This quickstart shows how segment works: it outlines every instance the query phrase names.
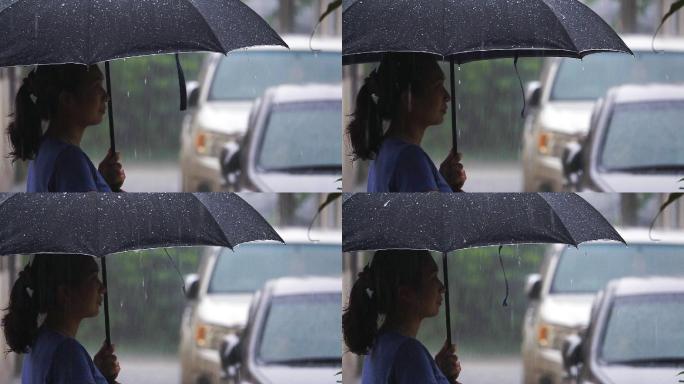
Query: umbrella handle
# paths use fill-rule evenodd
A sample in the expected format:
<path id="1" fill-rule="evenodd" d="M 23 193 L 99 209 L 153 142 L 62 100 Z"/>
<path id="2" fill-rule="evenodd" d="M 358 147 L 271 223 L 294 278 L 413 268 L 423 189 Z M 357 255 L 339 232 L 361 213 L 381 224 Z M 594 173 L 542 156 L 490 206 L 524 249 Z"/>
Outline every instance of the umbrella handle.
<path id="1" fill-rule="evenodd" d="M 454 153 L 458 152 L 457 134 L 456 123 L 456 98 L 455 81 L 454 60 L 453 56 L 450 60 L 450 88 L 451 96 L 450 94 L 451 108 L 452 132 L 452 149 Z"/>
<path id="2" fill-rule="evenodd" d="M 112 154 L 116 152 L 114 132 L 113 108 L 112 99 L 111 85 L 110 74 L 110 68 L 109 61 L 105 61 L 105 76 L 108 98 L 108 113 L 109 129 L 110 143 L 110 147 Z"/>
<path id="3" fill-rule="evenodd" d="M 105 288 L 104 299 L 103 297 L 104 305 L 105 326 L 106 344 L 107 346 L 111 346 L 110 324 L 109 317 L 108 296 L 107 289 L 107 273 L 105 256 L 103 256 L 100 261 L 101 261 L 101 267 L 103 284 Z"/>
<path id="4" fill-rule="evenodd" d="M 451 330 L 450 311 L 449 291 L 448 280 L 447 252 L 442 252 L 443 272 L 443 277 L 445 289 L 445 306 L 446 322 L 447 336 L 447 340 L 448 346 L 452 344 Z"/>

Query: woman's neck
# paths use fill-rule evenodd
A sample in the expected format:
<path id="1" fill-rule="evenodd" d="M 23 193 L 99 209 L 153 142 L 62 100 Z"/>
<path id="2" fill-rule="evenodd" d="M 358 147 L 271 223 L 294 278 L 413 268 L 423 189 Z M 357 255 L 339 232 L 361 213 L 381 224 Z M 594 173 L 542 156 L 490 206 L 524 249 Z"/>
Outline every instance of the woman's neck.
<path id="1" fill-rule="evenodd" d="M 66 313 L 62 312 L 53 311 L 48 313 L 45 322 L 45 326 L 49 329 L 56 332 L 69 337 L 75 338 L 82 319 L 68 316 Z"/>
<path id="2" fill-rule="evenodd" d="M 52 137 L 79 147 L 81 140 L 86 127 L 87 126 L 81 126 L 60 118 L 54 118 L 56 119 L 51 119 L 45 134 L 47 136 Z"/>
<path id="3" fill-rule="evenodd" d="M 392 120 L 385 136 L 398 138 L 406 142 L 417 145 L 420 145 L 427 126 L 416 123 L 405 117 L 400 117 L 400 118 Z"/>
<path id="4" fill-rule="evenodd" d="M 411 316 L 408 312 L 410 311 L 406 311 L 401 314 L 389 315 L 384 322 L 383 328 L 389 330 L 394 331 L 408 337 L 416 338 L 422 320 L 423 319 L 417 316 Z"/>

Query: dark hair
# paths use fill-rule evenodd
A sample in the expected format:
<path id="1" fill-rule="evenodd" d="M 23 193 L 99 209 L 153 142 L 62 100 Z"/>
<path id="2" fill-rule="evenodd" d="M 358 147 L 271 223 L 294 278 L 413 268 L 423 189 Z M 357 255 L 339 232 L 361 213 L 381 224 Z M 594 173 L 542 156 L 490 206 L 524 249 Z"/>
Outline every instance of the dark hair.
<path id="1" fill-rule="evenodd" d="M 357 95 L 356 106 L 352 119 L 347 128 L 354 159 L 372 159 L 376 155 L 383 138 L 383 121 L 395 118 L 399 112 L 401 96 L 404 91 L 410 91 L 412 95 L 420 97 L 425 87 L 426 75 L 436 63 L 436 56 L 420 53 L 395 53 L 385 55 L 380 64 L 365 80 Z"/>
<path id="2" fill-rule="evenodd" d="M 384 250 L 375 252 L 373 259 L 359 275 L 351 290 L 348 304 L 343 313 L 342 320 L 344 340 L 350 351 L 360 355 L 367 354 L 374 343 L 379 327 L 379 316 L 390 314 L 397 310 L 399 286 L 408 286 L 420 291 L 422 287 L 422 272 L 426 266 L 426 260 L 432 260 L 429 251 L 421 250 Z"/>
<path id="3" fill-rule="evenodd" d="M 23 80 L 22 84 L 18 90 L 15 99 L 14 118 L 7 128 L 7 132 L 13 151 L 8 155 L 14 160 L 29 160 L 34 158 L 38 150 L 42 134 L 42 121 L 48 121 L 57 114 L 59 105 L 59 96 L 63 92 L 77 93 L 78 87 L 85 78 L 85 74 L 93 67 L 79 64 L 61 64 L 57 65 L 42 65 L 30 72 Z"/>
<path id="4" fill-rule="evenodd" d="M 59 286 L 76 287 L 85 281 L 90 271 L 90 267 L 94 261 L 91 256 L 76 254 L 36 254 L 30 264 L 26 265 L 19 275 L 11 290 L 9 305 L 6 309 L 6 313 L 2 320 L 2 325 L 9 350 L 16 353 L 27 353 L 34 342 L 38 331 L 38 315 L 58 308 L 57 293 Z"/>

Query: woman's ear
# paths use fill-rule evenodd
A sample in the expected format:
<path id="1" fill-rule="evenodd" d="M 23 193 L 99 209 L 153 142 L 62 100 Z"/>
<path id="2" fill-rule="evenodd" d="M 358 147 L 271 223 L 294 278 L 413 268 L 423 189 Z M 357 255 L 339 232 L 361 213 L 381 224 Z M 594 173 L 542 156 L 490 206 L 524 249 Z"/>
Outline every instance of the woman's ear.
<path id="1" fill-rule="evenodd" d="M 63 308 L 70 300 L 70 292 L 68 288 L 64 285 L 59 285 L 57 288 L 56 295 L 55 297 L 57 305 L 61 308 Z"/>
<path id="2" fill-rule="evenodd" d="M 72 93 L 62 90 L 64 91 L 61 91 L 58 97 L 58 108 L 64 107 L 68 108 L 72 106 L 74 102 L 74 97 Z"/>
<path id="3" fill-rule="evenodd" d="M 410 287 L 406 286 L 399 286 L 398 291 L 398 299 L 400 303 L 401 304 L 406 305 L 404 304 L 412 303 L 416 300 L 417 296 L 415 290 Z"/>

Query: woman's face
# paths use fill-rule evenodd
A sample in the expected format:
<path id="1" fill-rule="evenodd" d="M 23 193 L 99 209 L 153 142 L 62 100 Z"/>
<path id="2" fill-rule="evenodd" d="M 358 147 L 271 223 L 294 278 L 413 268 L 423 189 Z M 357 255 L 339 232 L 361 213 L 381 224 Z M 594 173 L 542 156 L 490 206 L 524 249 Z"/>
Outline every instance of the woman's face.
<path id="1" fill-rule="evenodd" d="M 67 302 L 67 311 L 71 312 L 75 317 L 82 318 L 93 317 L 98 315 L 100 306 L 102 302 L 102 296 L 105 292 L 105 288 L 99 277 L 99 270 L 97 264 L 94 260 L 90 260 L 86 269 L 86 277 L 79 285 L 70 289 L 70 293 Z"/>
<path id="2" fill-rule="evenodd" d="M 444 75 L 437 62 L 434 61 L 425 77 L 425 81 L 422 85 L 421 92 L 413 92 L 410 98 L 407 97 L 407 110 L 412 119 L 419 121 L 423 125 L 428 126 L 437 125 L 442 123 L 450 100 L 450 96 L 444 86 Z"/>
<path id="3" fill-rule="evenodd" d="M 74 118 L 79 125 L 87 126 L 99 124 L 101 122 L 107 107 L 108 96 L 106 91 L 103 86 L 103 74 L 96 65 L 92 65 L 86 73 L 81 78 L 81 82 L 75 94 L 72 98 L 72 102 L 68 106 L 70 115 Z"/>
<path id="4" fill-rule="evenodd" d="M 442 303 L 442 296 L 445 291 L 445 288 L 438 276 L 438 268 L 431 256 L 425 256 L 428 260 L 426 261 L 422 270 L 421 289 L 417 291 L 415 296 L 418 312 L 421 318 L 432 317 L 436 316 Z"/>

